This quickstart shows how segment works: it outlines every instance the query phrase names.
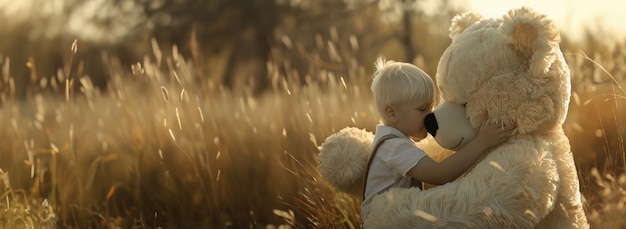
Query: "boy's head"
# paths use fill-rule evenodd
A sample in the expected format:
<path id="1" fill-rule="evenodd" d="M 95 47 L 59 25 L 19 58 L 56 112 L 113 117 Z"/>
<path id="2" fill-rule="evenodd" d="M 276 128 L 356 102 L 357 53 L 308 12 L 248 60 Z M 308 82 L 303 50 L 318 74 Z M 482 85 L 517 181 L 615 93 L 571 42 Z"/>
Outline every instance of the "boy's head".
<path id="1" fill-rule="evenodd" d="M 414 65 L 407 63 L 388 61 L 382 58 L 378 58 L 375 64 L 375 71 L 373 75 L 373 81 L 371 85 L 371 91 L 373 92 L 376 108 L 384 124 L 389 124 L 389 119 L 388 108 L 393 107 L 397 108 L 412 102 L 423 102 L 432 104 L 435 96 L 435 86 L 430 76 Z"/>

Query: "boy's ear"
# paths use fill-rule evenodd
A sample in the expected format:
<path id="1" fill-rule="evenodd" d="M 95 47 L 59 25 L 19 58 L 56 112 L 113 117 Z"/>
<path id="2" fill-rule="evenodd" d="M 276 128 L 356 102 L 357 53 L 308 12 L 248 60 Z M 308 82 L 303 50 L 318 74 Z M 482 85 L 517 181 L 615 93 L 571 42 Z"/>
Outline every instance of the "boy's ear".
<path id="1" fill-rule="evenodd" d="M 385 108 L 385 115 L 389 118 L 394 118 L 396 117 L 396 113 L 393 107 L 394 106 L 388 105 L 386 105 Z"/>

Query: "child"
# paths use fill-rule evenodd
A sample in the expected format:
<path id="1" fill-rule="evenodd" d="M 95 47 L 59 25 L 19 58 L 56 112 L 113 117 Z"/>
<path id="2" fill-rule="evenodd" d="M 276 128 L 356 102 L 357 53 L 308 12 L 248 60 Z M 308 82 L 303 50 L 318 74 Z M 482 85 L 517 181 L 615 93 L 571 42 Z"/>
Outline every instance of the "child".
<path id="1" fill-rule="evenodd" d="M 367 216 L 372 198 L 376 195 L 393 187 L 406 188 L 411 187 L 412 179 L 432 184 L 439 185 L 453 181 L 461 175 L 475 163 L 489 148 L 497 145 L 507 140 L 514 127 L 512 126 L 502 128 L 497 125 L 490 125 L 480 128 L 477 136 L 460 150 L 440 162 L 436 162 L 423 151 L 416 146 L 415 142 L 423 139 L 428 135 L 424 125 L 424 117 L 430 113 L 434 105 L 435 91 L 434 84 L 427 74 L 414 65 L 378 59 L 375 65 L 376 70 L 374 74 L 371 89 L 374 95 L 375 104 L 382 120 L 383 125 L 377 125 L 372 148 L 376 147 L 378 141 L 384 141 L 371 153 L 376 153 L 370 162 L 364 185 L 364 198 L 361 211 L 363 223 Z M 386 141 L 387 136 L 393 137 Z"/>

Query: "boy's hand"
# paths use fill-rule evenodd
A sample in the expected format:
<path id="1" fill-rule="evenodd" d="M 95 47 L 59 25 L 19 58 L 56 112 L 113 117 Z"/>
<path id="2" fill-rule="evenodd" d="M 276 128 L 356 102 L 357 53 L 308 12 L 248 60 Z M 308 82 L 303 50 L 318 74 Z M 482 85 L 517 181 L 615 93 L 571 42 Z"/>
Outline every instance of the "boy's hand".
<path id="1" fill-rule="evenodd" d="M 506 141 L 511 135 L 515 129 L 516 125 L 503 126 L 499 124 L 489 124 L 479 128 L 477 136 L 474 140 L 477 141 L 476 143 L 483 146 L 487 149 L 500 144 Z"/>

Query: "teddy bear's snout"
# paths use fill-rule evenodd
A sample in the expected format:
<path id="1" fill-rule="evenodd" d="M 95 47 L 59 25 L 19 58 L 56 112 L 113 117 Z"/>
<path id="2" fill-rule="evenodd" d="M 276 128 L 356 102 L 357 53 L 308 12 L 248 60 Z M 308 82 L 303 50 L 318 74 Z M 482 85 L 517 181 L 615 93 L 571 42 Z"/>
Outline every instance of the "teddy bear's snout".
<path id="1" fill-rule="evenodd" d="M 439 128 L 436 118 L 434 113 L 430 113 L 427 115 L 426 116 L 424 121 L 426 130 L 430 133 L 433 137 L 436 136 L 437 131 Z"/>

